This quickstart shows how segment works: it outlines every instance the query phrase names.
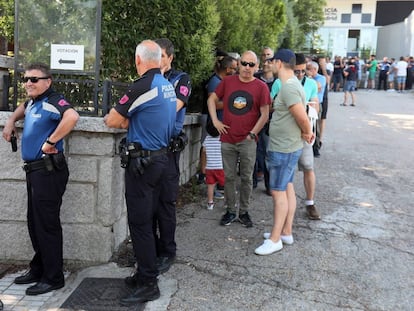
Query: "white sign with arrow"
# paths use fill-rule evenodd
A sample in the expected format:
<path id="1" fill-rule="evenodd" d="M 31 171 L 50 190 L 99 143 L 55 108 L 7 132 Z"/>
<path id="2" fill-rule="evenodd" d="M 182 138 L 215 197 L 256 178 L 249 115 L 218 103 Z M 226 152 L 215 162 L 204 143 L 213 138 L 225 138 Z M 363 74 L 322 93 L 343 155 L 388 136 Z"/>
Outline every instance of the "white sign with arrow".
<path id="1" fill-rule="evenodd" d="M 72 70 L 84 70 L 84 45 L 75 45 L 55 44 L 51 44 L 51 66 L 50 64 L 51 69 Z"/>

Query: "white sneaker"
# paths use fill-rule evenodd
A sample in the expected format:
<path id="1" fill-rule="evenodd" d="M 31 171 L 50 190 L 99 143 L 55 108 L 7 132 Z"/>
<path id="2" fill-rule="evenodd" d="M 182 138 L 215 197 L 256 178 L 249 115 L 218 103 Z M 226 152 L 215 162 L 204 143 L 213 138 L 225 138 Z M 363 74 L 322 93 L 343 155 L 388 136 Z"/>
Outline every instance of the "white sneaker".
<path id="1" fill-rule="evenodd" d="M 269 239 L 265 239 L 262 245 L 255 249 L 255 254 L 260 255 L 269 255 L 275 252 L 280 251 L 283 247 L 282 241 L 280 239 L 279 241 L 275 243 L 271 240 Z"/>
<path id="2" fill-rule="evenodd" d="M 283 244 L 292 245 L 294 242 L 293 236 L 291 235 L 281 235 L 280 238 Z M 265 232 L 263 235 L 264 239 L 269 239 L 271 235 L 271 233 L 269 232 Z"/>
<path id="3" fill-rule="evenodd" d="M 207 210 L 213 210 L 214 209 L 215 203 L 213 202 L 211 203 L 207 203 Z"/>

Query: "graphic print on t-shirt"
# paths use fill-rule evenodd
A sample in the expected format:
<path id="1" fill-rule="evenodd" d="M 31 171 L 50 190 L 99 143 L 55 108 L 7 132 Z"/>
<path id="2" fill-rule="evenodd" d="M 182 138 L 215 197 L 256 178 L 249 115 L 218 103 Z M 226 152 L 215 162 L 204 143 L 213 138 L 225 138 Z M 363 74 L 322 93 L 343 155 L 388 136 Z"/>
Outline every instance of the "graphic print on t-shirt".
<path id="1" fill-rule="evenodd" d="M 232 93 L 229 97 L 228 107 L 230 112 L 236 115 L 243 115 L 247 113 L 252 109 L 253 105 L 253 100 L 252 95 L 244 91 L 240 90 Z"/>

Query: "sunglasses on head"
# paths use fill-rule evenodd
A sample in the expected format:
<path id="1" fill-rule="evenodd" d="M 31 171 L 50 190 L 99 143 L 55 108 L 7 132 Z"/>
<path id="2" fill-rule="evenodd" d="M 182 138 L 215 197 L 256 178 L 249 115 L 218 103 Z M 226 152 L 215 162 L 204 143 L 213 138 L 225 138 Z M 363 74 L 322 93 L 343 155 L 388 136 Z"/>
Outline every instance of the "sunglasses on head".
<path id="1" fill-rule="evenodd" d="M 248 66 L 252 68 L 255 67 L 256 64 L 253 62 L 248 62 L 242 61 L 239 63 L 243 66 Z"/>
<path id="2" fill-rule="evenodd" d="M 294 70 L 294 73 L 295 75 L 304 74 L 306 73 L 306 70 L 302 69 L 303 70 Z"/>
<path id="3" fill-rule="evenodd" d="M 39 80 L 44 79 L 48 79 L 51 77 L 23 77 L 22 79 L 24 83 L 26 83 L 30 80 L 33 83 L 37 83 Z"/>

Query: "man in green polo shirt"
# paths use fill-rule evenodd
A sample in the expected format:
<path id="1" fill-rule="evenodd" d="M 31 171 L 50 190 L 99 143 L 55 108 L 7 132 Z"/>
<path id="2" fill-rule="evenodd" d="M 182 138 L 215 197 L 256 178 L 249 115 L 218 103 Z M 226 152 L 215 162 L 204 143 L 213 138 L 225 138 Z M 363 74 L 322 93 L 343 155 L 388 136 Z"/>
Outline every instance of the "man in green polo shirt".
<path id="1" fill-rule="evenodd" d="M 371 54 L 370 59 L 366 66 L 368 70 L 368 80 L 367 89 L 375 89 L 375 78 L 377 70 L 378 65 L 378 61 L 374 58 L 376 58 L 376 55 L 372 55 Z"/>

